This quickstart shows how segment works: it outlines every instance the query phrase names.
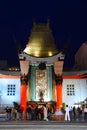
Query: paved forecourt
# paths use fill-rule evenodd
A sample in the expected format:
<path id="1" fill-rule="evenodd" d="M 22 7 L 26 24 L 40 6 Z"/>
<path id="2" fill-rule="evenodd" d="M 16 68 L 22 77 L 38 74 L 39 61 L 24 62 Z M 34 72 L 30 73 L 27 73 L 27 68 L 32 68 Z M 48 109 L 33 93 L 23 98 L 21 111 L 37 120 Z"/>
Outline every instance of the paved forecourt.
<path id="1" fill-rule="evenodd" d="M 0 130 L 15 130 L 13 129 L 20 130 L 54 130 L 52 129 L 59 130 L 87 130 L 87 122 L 65 122 L 51 121 L 45 122 L 47 121 L 9 121 L 7 122 L 0 122 Z"/>

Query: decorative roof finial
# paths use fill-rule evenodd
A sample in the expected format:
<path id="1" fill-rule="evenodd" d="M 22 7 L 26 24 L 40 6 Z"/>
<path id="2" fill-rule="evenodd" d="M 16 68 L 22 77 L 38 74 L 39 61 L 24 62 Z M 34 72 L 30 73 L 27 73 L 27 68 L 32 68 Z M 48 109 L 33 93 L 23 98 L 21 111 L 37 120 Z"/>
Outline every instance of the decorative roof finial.
<path id="1" fill-rule="evenodd" d="M 37 24 L 36 23 L 35 21 L 36 21 L 35 17 L 33 17 L 33 25 Z"/>
<path id="2" fill-rule="evenodd" d="M 47 24 L 49 27 L 50 23 L 50 17 L 48 17 L 47 20 Z"/>

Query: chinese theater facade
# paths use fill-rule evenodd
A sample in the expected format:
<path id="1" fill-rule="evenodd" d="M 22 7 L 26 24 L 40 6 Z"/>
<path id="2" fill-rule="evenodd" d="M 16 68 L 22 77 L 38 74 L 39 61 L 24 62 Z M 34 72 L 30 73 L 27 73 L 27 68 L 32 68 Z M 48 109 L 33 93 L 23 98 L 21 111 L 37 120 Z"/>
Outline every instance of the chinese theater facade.
<path id="1" fill-rule="evenodd" d="M 20 53 L 19 52 L 19 56 L 21 71 L 21 98 L 20 103 L 25 109 L 26 111 L 26 102 L 29 103 L 33 102 L 32 103 L 44 104 L 49 104 L 54 103 L 56 107 L 57 108 L 61 107 L 62 103 L 62 75 L 64 59 L 64 54 L 58 50 L 57 50 L 50 26 L 49 21 L 46 23 L 35 23 L 34 21 L 33 26 L 30 35 L 29 40 L 24 50 Z"/>

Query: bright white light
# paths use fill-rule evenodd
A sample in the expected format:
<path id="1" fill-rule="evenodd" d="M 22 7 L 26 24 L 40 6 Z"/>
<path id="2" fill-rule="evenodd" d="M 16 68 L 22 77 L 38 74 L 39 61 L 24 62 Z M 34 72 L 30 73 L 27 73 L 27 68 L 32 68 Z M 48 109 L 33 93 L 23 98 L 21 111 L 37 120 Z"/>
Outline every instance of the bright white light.
<path id="1" fill-rule="evenodd" d="M 52 52 L 48 52 L 49 56 L 52 56 Z"/>

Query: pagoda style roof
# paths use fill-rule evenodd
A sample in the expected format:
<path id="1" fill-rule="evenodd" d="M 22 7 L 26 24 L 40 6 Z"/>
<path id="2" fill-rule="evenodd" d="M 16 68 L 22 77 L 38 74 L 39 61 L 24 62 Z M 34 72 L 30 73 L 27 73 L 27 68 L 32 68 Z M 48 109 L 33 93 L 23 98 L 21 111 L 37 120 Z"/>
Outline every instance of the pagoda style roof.
<path id="1" fill-rule="evenodd" d="M 51 29 L 49 25 L 49 22 L 45 23 L 46 24 L 40 23 L 36 23 L 34 22 L 30 35 L 29 40 L 27 44 L 25 49 L 24 50 L 25 53 L 31 56 L 33 56 L 39 58 L 49 57 L 54 55 L 58 54 L 58 51 L 55 43 L 54 40 Z"/>

